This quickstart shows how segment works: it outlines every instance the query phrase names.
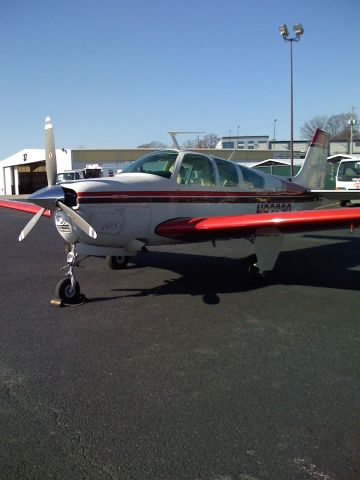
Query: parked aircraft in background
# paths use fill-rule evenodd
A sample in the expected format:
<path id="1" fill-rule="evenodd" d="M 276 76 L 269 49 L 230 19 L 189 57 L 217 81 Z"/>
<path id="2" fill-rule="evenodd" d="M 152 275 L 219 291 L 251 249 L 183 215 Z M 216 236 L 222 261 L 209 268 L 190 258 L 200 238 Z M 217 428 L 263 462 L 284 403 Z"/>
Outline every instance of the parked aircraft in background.
<path id="1" fill-rule="evenodd" d="M 110 178 L 87 179 L 56 185 L 57 174 L 52 122 L 48 116 L 45 121 L 45 145 L 48 186 L 30 195 L 26 202 L 0 201 L 0 206 L 35 213 L 20 235 L 19 240 L 23 240 L 30 232 L 42 215 L 51 216 L 58 232 L 69 246 L 66 277 L 57 284 L 56 295 L 65 303 L 76 303 L 81 296 L 79 284 L 75 277 L 75 269 L 81 261 L 80 255 L 105 256 L 111 268 L 125 268 L 129 257 L 149 246 L 174 244 L 184 242 L 206 242 L 220 239 L 245 238 L 253 242 L 257 261 L 248 266 L 249 274 L 262 273 L 272 270 L 281 250 L 284 233 L 335 228 L 344 228 L 360 224 L 360 209 L 345 209 L 313 210 L 323 198 L 342 199 L 360 198 L 360 191 L 354 192 L 323 190 L 329 137 L 325 132 L 316 129 L 301 170 L 290 181 L 256 171 L 223 159 L 189 151 L 165 150 L 150 153 L 130 164 L 118 175 Z"/>

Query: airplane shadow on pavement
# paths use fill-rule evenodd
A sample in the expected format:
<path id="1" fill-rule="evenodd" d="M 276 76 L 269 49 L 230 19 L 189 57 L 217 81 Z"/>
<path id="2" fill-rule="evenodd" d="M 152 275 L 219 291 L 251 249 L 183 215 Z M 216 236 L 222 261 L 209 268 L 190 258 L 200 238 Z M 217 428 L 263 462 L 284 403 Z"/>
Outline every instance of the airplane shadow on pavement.
<path id="1" fill-rule="evenodd" d="M 156 251 L 151 251 L 133 258 L 128 268 L 137 269 L 152 267 L 174 272 L 179 276 L 152 288 L 114 288 L 113 292 L 122 292 L 127 297 L 139 297 L 184 294 L 203 297 L 203 301 L 208 304 L 216 304 L 220 303 L 219 293 L 233 293 L 264 288 L 269 285 L 297 285 L 350 290 L 360 290 L 360 239 L 349 237 L 324 236 L 308 235 L 308 239 L 337 240 L 337 243 L 327 245 L 323 244 L 295 250 L 282 252 L 274 269 L 265 279 L 250 280 L 246 272 L 246 258 L 231 258 L 222 256 L 196 255 L 189 253 L 175 253 Z"/>

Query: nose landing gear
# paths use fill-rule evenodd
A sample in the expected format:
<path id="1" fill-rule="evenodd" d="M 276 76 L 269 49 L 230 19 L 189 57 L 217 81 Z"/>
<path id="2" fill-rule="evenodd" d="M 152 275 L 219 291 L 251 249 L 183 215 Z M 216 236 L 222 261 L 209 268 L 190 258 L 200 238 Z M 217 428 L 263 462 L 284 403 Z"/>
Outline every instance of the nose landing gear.
<path id="1" fill-rule="evenodd" d="M 70 250 L 67 255 L 67 264 L 60 269 L 65 270 L 67 269 L 66 278 L 59 281 L 56 287 L 55 291 L 56 299 L 58 300 L 54 300 L 50 303 L 57 305 L 79 305 L 85 303 L 86 299 L 85 295 L 81 294 L 80 290 L 80 286 L 78 282 L 75 278 L 75 267 L 79 267 L 80 261 L 78 258 L 78 254 L 76 251 L 76 246 L 77 245 L 73 244 L 70 246 Z"/>

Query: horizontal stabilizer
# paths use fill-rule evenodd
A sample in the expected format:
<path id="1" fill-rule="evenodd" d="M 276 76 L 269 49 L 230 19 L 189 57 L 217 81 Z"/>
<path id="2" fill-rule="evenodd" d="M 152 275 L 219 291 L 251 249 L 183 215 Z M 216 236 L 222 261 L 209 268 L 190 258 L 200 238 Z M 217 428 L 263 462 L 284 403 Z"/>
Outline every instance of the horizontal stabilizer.
<path id="1" fill-rule="evenodd" d="M 341 201 L 342 200 L 360 200 L 360 189 L 358 190 L 311 190 L 308 192 L 317 196 L 320 196 L 326 199 L 333 200 Z"/>

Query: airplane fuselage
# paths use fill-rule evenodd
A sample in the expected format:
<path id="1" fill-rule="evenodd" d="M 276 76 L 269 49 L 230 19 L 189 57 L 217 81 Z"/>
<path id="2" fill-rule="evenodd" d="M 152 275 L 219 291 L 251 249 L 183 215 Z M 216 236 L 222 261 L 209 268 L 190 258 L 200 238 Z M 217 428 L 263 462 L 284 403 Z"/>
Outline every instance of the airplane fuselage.
<path id="1" fill-rule="evenodd" d="M 308 194 L 303 187 L 276 177 L 243 167 L 227 161 L 193 153 L 177 152 L 172 171 L 143 172 L 126 172 L 111 178 L 96 179 L 67 183 L 64 187 L 76 192 L 76 204 L 73 208 L 94 227 L 97 233 L 97 239 L 90 238 L 74 226 L 64 212 L 56 213 L 55 218 L 58 231 L 67 243 L 79 242 L 83 244 L 102 247 L 123 248 L 135 239 L 145 245 L 158 245 L 178 242 L 156 234 L 156 227 L 163 222 L 171 219 L 187 217 L 210 217 L 262 213 L 284 212 L 313 209 L 317 204 L 318 198 Z M 211 170 L 211 182 L 203 176 L 194 174 L 194 181 L 179 182 L 180 170 L 191 161 L 196 162 L 198 157 L 202 163 L 207 161 Z M 233 175 L 230 185 L 226 185 L 221 173 L 228 176 Z M 169 179 L 162 176 L 166 172 Z M 231 169 L 227 175 L 226 167 Z"/>

